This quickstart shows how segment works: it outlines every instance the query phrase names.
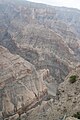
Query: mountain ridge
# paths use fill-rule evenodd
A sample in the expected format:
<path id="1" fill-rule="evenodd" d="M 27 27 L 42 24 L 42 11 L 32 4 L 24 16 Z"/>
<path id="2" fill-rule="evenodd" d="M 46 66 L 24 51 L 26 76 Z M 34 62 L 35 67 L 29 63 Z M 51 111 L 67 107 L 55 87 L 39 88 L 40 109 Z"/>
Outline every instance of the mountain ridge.
<path id="1" fill-rule="evenodd" d="M 70 109 L 67 108 L 70 106 L 64 104 L 69 104 L 67 100 L 67 95 L 69 91 L 71 96 L 72 94 L 71 100 L 75 99 L 75 96 L 73 93 L 75 88 L 79 86 L 79 78 L 74 84 L 70 84 L 68 80 L 70 76 L 67 74 L 73 75 L 74 72 L 71 72 L 73 69 L 78 76 L 80 70 L 78 68 L 80 65 L 80 12 L 79 10 L 61 7 L 48 6 L 48 5 L 32 3 L 32 2 L 23 1 L 0 0 L 0 107 L 0 119 L 6 120 L 6 118 L 10 120 L 15 120 L 19 119 L 24 120 L 28 120 L 26 119 L 33 120 L 31 119 L 37 120 L 41 119 L 42 120 L 56 120 L 60 119 L 65 118 L 64 112 L 65 106 L 68 114 L 70 110 L 70 114 L 66 117 L 69 117 L 73 115 L 72 109 L 75 105 L 74 100 Z M 75 109 L 78 111 L 77 107 L 79 107 L 77 103 Z M 78 100 L 79 93 L 76 96 Z M 72 86 L 72 92 L 70 86 Z M 74 118 L 68 118 L 71 119 L 76 119 Z M 68 75 L 67 79 L 65 77 Z"/>

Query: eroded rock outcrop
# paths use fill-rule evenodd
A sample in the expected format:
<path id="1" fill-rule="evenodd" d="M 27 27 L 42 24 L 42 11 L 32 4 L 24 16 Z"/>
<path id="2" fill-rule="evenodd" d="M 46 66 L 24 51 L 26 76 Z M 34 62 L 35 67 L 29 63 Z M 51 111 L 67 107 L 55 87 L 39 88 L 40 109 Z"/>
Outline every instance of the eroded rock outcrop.
<path id="1" fill-rule="evenodd" d="M 47 89 L 44 83 L 43 78 L 41 79 L 40 80 L 39 75 L 35 68 L 32 64 L 27 61 L 24 60 L 24 59 L 17 55 L 13 55 L 5 48 L 1 46 L 0 47 L 0 111 L 2 111 L 5 118 L 6 117 L 10 115 L 14 114 L 14 112 L 18 110 L 20 108 L 28 105 L 32 102 L 36 100 L 40 95 L 41 94 L 47 90 Z"/>
<path id="2" fill-rule="evenodd" d="M 56 99 L 55 102 L 51 99 L 50 100 L 46 102 L 44 101 L 42 104 L 42 106 L 38 106 L 35 111 L 33 111 L 35 110 L 31 111 L 29 118 L 29 120 L 32 120 L 32 118 L 35 120 L 40 120 L 38 119 L 45 120 L 60 120 L 58 119 L 66 120 L 68 119 L 77 120 L 78 116 L 79 118 L 80 110 L 80 67 L 78 68 L 77 68 L 68 75 L 63 83 L 61 83 L 58 89 L 59 90 L 58 93 L 59 96 L 57 101 Z M 77 77 L 75 82 L 74 83 L 70 83 L 70 76 L 74 76 L 72 75 L 76 75 Z M 75 113 L 77 118 L 74 118 L 74 117 Z"/>
<path id="3" fill-rule="evenodd" d="M 33 3 L 23 0 L 0 0 L 0 119 L 17 120 L 18 118 L 22 120 L 27 120 L 25 119 L 34 120 L 52 120 L 67 119 L 69 120 L 74 118 L 66 118 L 69 116 L 73 116 L 74 113 L 80 111 L 80 80 L 79 82 L 80 77 L 79 75 L 80 71 L 78 67 L 75 71 L 74 71 L 64 80 L 70 71 L 80 64 L 80 25 L 80 11 L 75 9 L 54 7 L 46 5 Z M 69 77 L 73 74 L 78 75 L 77 81 L 72 84 L 69 81 Z M 58 84 L 60 85 L 57 91 Z M 56 97 L 56 90 L 58 95 Z M 61 84 L 59 84 L 63 81 L 65 81 Z"/>
<path id="4" fill-rule="evenodd" d="M 79 24 L 79 18 L 80 12 L 79 10 L 64 8 L 53 7 L 40 4 L 33 3 L 23 0 L 22 2 L 21 0 L 17 1 L 16 0 L 12 1 L 8 0 L 3 0 L 5 1 L 0 0 L 0 21 L 1 19 L 0 26 L 0 45 L 1 45 L 7 48 L 11 53 L 20 55 L 24 59 L 28 61 L 32 64 L 34 65 L 37 70 L 44 69 L 49 69 L 50 74 L 54 80 L 55 78 L 58 83 L 61 83 L 71 70 L 77 65 L 80 60 L 80 50 L 79 37 L 79 33 L 77 33 L 78 28 L 80 27 L 76 26 L 75 21 L 78 22 L 78 26 Z M 79 17 L 77 19 L 74 16 L 75 16 Z M 65 14 L 62 14 L 64 10 Z M 72 13 L 74 13 L 73 17 Z"/>

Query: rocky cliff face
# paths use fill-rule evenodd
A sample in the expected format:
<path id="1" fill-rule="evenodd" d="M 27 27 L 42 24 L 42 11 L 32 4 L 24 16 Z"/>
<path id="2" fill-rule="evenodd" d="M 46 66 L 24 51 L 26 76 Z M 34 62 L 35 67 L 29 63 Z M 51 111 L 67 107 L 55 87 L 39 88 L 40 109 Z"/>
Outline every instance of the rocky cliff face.
<path id="1" fill-rule="evenodd" d="M 2 111 L 4 115 L 4 117 L 6 117 L 15 113 L 15 111 L 24 106 L 26 106 L 31 103 L 39 97 L 41 96 L 39 95 L 43 95 L 43 93 L 47 92 L 47 88 L 44 83 L 43 79 L 44 78 L 42 77 L 47 75 L 43 75 L 41 78 L 39 75 L 39 73 L 38 73 L 33 65 L 27 61 L 24 60 L 24 59 L 17 55 L 13 55 L 6 49 L 1 46 L 0 47 L 0 112 Z M 45 74 L 45 72 L 43 73 Z"/>
<path id="2" fill-rule="evenodd" d="M 23 0 L 24 1 L 18 0 L 0 0 L 0 113 L 1 119 L 17 120 L 17 118 L 26 120 L 27 119 L 32 120 L 32 119 L 36 120 L 41 119 L 45 120 L 50 119 L 48 120 L 57 119 L 61 118 L 65 115 L 64 110 L 67 114 L 68 117 L 73 114 L 77 108 L 75 108 L 76 105 L 78 106 L 78 102 L 75 106 L 72 102 L 73 99 L 76 99 L 78 92 L 75 96 L 74 93 L 78 91 L 76 91 L 75 86 L 79 87 L 79 80 L 77 80 L 75 84 L 69 84 L 68 79 L 60 85 L 58 92 L 60 93 L 59 96 L 56 96 L 57 88 L 59 84 L 63 81 L 70 71 L 80 64 L 80 27 L 80 11 L 75 9 L 63 8 L 56 7 L 40 4 L 33 3 Z M 67 95 L 71 90 L 70 97 L 70 102 L 67 97 Z M 53 101 L 56 97 L 60 99 L 54 103 Z M 67 119 L 72 119 L 71 117 Z M 79 98 L 77 101 L 79 102 Z M 69 106 L 68 104 L 69 101 Z M 74 106 L 74 110 L 73 109 Z"/>
<path id="3" fill-rule="evenodd" d="M 24 1 L 23 2 L 17 1 L 9 1 L 4 0 L 4 2 L 0 0 L 0 16 L 1 20 L 0 25 L 1 30 L 0 33 L 0 44 L 8 49 L 11 53 L 20 55 L 22 57 L 26 60 L 33 64 L 36 68 L 37 70 L 42 69 L 49 69 L 51 76 L 55 79 L 60 83 L 65 77 L 69 72 L 69 71 L 77 65 L 80 60 L 79 57 L 79 52 L 80 46 L 78 38 L 78 36 L 74 34 L 74 32 L 68 30 L 69 27 L 69 29 L 71 28 L 69 25 L 68 20 L 65 24 L 64 21 L 64 19 L 61 19 L 62 24 L 61 24 L 59 19 L 57 22 L 56 18 L 56 16 L 58 20 L 62 14 L 63 13 L 59 13 L 59 9 L 58 11 L 59 8 L 56 8 L 44 5 L 38 4 L 36 6 L 36 4 Z M 54 22 L 54 28 L 50 27 L 49 26 L 50 24 Z M 67 14 L 67 10 L 64 8 L 65 13 Z M 72 13 L 72 10 L 70 10 L 70 13 Z M 64 17 L 66 16 L 62 16 L 66 19 L 68 19 Z M 59 14 L 61 15 L 59 17 L 58 13 Z M 79 14 L 79 12 L 75 14 Z M 74 11 L 77 12 L 77 10 Z M 60 27 L 60 29 L 57 28 Z M 60 10 L 61 11 L 61 7 Z M 76 40 L 76 44 L 75 42 Z"/>
<path id="4" fill-rule="evenodd" d="M 24 2 L 18 1 L 14 1 L 4 0 L 4 2 L 1 0 L 0 1 L 0 15 L 1 21 L 0 23 L 1 31 L 4 31 L 5 28 L 5 31 L 4 38 L 1 39 L 3 39 L 8 36 L 9 38 L 11 34 L 11 39 L 13 40 L 20 45 L 30 46 L 30 47 L 38 49 L 41 51 L 46 51 L 44 52 L 55 53 L 52 55 L 56 55 L 60 58 L 66 61 L 72 60 L 70 62 L 75 58 L 73 56 L 77 57 L 75 56 L 77 55 L 78 57 L 74 59 L 78 59 L 79 55 L 79 51 L 80 47 L 78 37 L 76 33 L 77 32 L 78 33 L 74 26 L 76 25 L 75 22 L 75 20 L 78 24 L 80 22 L 78 16 L 79 18 L 80 12 L 80 11 L 73 9 L 61 8 L 48 6 L 39 4 L 35 4 L 30 2 L 22 1 Z M 74 24 L 72 29 L 71 25 Z M 78 23 L 77 21 L 76 19 L 78 19 Z M 74 32 L 74 28 L 75 30 L 76 32 Z M 63 13 L 64 11 L 65 15 Z M 27 58 L 28 60 L 28 55 Z M 65 24 L 64 22 L 65 20 Z M 76 44 L 75 42 L 76 40 Z"/>
<path id="5" fill-rule="evenodd" d="M 59 85 L 58 90 L 58 95 L 59 95 L 57 100 L 53 101 L 54 100 L 51 100 L 47 102 L 44 101 L 42 104 L 42 106 L 38 106 L 36 109 L 36 110 L 35 112 L 33 108 L 33 111 L 30 112 L 30 115 L 28 119 L 31 120 L 32 120 L 32 117 L 35 120 L 40 120 L 38 119 L 45 120 L 54 120 L 52 119 L 56 120 L 63 119 L 63 120 L 70 119 L 74 119 L 72 120 L 77 119 L 73 117 L 73 116 L 78 113 L 80 114 L 80 77 L 79 72 L 80 74 L 80 68 L 77 68 L 69 74 L 66 78 L 64 82 Z M 74 75 L 78 76 L 77 77 L 76 81 L 73 83 L 70 82 L 70 77 Z M 77 115 L 76 115 L 77 117 L 79 116 Z M 72 117 L 70 117 L 71 115 Z M 71 118 L 68 118 L 69 117 Z"/>

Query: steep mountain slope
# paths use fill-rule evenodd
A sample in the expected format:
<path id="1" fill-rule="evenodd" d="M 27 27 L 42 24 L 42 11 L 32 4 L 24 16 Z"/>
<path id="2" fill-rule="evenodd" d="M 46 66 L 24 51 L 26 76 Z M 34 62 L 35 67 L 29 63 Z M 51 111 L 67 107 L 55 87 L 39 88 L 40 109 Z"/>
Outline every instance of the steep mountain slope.
<path id="1" fill-rule="evenodd" d="M 4 119 L 13 120 L 21 119 L 22 120 L 52 120 L 66 119 L 66 117 L 73 116 L 74 112 L 79 112 L 80 106 L 80 94 L 79 96 L 80 88 L 80 80 L 79 82 L 80 77 L 79 75 L 80 69 L 78 68 L 74 71 L 72 71 L 77 66 L 79 66 L 80 62 L 80 11 L 76 9 L 64 8 L 63 6 L 62 8 L 50 6 L 47 5 L 34 3 L 23 0 L 0 0 L 0 120 Z M 69 81 L 70 76 L 74 74 L 78 76 L 76 83 L 71 84 Z M 57 90 L 59 83 L 61 87 Z M 74 119 L 75 118 L 67 118 L 67 120 Z M 68 74 L 71 70 L 73 73 Z M 64 78 L 68 75 L 67 79 Z"/>
<path id="2" fill-rule="evenodd" d="M 18 83 L 14 83 L 14 87 L 16 87 L 16 85 L 18 85 L 19 82 L 22 85 L 19 87 L 19 86 L 17 86 L 17 89 L 16 90 L 14 89 L 13 91 L 11 91 L 13 87 L 11 82 L 11 88 L 10 88 L 10 81 L 7 87 L 7 83 L 5 84 L 6 86 L 4 87 L 4 94 L 2 94 L 3 95 L 3 98 L 5 97 L 5 99 L 3 99 L 3 103 L 6 103 L 4 105 L 6 105 L 6 107 L 3 107 L 4 109 L 3 109 L 3 114 L 0 117 L 3 115 L 3 118 L 8 118 L 9 120 L 17 120 L 18 118 L 20 118 L 20 120 L 53 120 L 54 119 L 54 120 L 64 119 L 64 120 L 79 120 L 78 119 L 74 117 L 76 115 L 77 118 L 80 113 L 80 67 L 78 67 L 76 69 L 69 73 L 69 75 L 65 79 L 64 82 L 59 85 L 59 87 L 58 87 L 58 96 L 56 96 L 57 98 L 55 99 L 55 101 L 53 101 L 53 99 L 47 100 L 46 102 L 45 99 L 42 100 L 41 99 L 40 97 L 38 101 L 36 101 L 37 98 L 35 98 L 35 94 L 33 94 L 34 92 L 31 92 L 29 93 L 29 91 L 28 92 L 27 95 L 28 95 L 28 93 L 29 93 L 30 97 L 34 98 L 34 100 L 35 102 L 32 102 L 31 104 L 27 104 L 26 105 L 24 104 L 25 102 L 24 101 L 25 99 L 23 99 L 26 95 L 27 90 L 30 90 L 30 88 L 27 87 L 27 84 L 24 85 L 23 79 L 22 81 L 18 79 L 18 81 L 14 81 Z M 15 99 L 13 99 L 13 97 L 11 97 L 11 99 L 10 99 L 10 95 L 12 96 L 13 95 L 14 90 L 17 91 L 18 93 L 15 93 L 15 95 L 17 94 L 18 96 L 15 96 L 19 98 L 18 100 L 20 101 L 18 101 L 19 102 L 19 105 L 21 104 L 22 105 L 22 109 L 21 109 L 21 106 L 20 109 L 19 109 L 15 111 L 15 114 L 14 114 L 14 111 L 12 112 L 12 111 L 8 111 L 11 110 L 11 108 L 15 108 L 13 107 L 14 101 L 11 100 L 15 100 Z M 74 81 L 74 83 L 70 82 L 70 77 L 75 75 L 76 76 L 76 81 Z M 26 86 L 28 89 L 26 88 L 27 90 L 26 90 L 25 94 L 21 94 L 23 92 L 24 93 L 24 89 L 22 90 L 21 88 L 22 88 L 21 86 L 23 86 L 23 88 L 25 88 L 24 86 Z M 21 95 L 23 95 L 23 98 L 22 99 L 20 99 L 21 98 Z M 28 74 L 26 78 L 28 80 Z M 12 101 L 12 103 L 10 103 L 10 100 Z M 4 85 L 2 84 L 2 88 Z M 42 95 L 45 96 L 45 94 Z M 2 49 L 2 47 L 0 49 Z M 45 89 L 46 87 L 44 87 Z M 11 92 L 11 94 L 9 94 Z M 33 94 L 33 96 L 31 94 Z M 1 104 L 1 106 L 3 105 Z M 26 106 L 25 108 L 24 106 Z M 4 110 L 6 110 L 5 112 Z M 0 118 L 2 120 L 2 118 Z M 23 84 L 22 84 L 23 81 Z M 21 92 L 20 89 L 21 89 Z M 28 99 L 31 100 L 31 99 Z M 9 90 L 10 89 L 10 91 Z M 28 96 L 27 97 L 28 98 Z M 6 113 L 7 112 L 7 114 Z"/>
<path id="3" fill-rule="evenodd" d="M 63 119 L 61 120 L 71 119 L 66 117 L 75 116 L 75 114 L 77 118 L 78 116 L 80 120 L 80 115 L 79 117 L 80 113 L 80 68 L 76 68 L 75 70 L 70 73 L 69 74 L 66 78 L 64 82 L 60 84 L 58 90 L 59 90 L 58 93 L 59 96 L 57 101 L 56 99 L 55 102 L 51 101 L 45 102 L 44 100 L 44 104 L 43 102 L 42 107 L 40 106 L 37 107 L 35 111 L 34 112 L 34 108 L 31 112 L 28 119 L 31 120 L 32 120 L 33 117 L 33 120 L 56 120 Z M 77 77 L 76 81 L 73 83 L 70 82 L 70 77 L 74 75 L 78 76 Z M 70 118 L 74 120 L 75 119 L 74 117 Z"/>
<path id="4" fill-rule="evenodd" d="M 47 71 L 44 71 L 44 75 L 43 74 L 42 72 L 43 77 L 40 76 L 39 77 L 39 72 L 37 72 L 35 68 L 32 64 L 27 61 L 26 61 L 19 56 L 17 55 L 12 55 L 8 50 L 1 46 L 0 47 L 0 112 L 3 112 L 4 117 L 11 116 L 9 115 L 14 115 L 15 111 L 24 106 L 26 107 L 27 106 L 32 103 L 32 102 L 36 100 L 36 96 L 37 98 L 40 97 L 42 94 L 42 96 L 46 93 L 47 96 L 47 88 L 43 80 L 43 78 L 45 76 L 47 77 L 45 73 Z"/>
<path id="5" fill-rule="evenodd" d="M 49 69 L 50 71 L 51 76 L 52 76 L 58 80 L 61 79 L 60 82 L 61 82 L 68 73 L 69 72 L 71 68 L 75 67 L 75 65 L 77 65 L 80 60 L 80 48 L 79 39 L 77 34 L 74 34 L 77 32 L 78 33 L 75 27 L 73 28 L 72 28 L 70 24 L 75 24 L 74 19 L 73 21 L 71 16 L 70 20 L 69 19 L 70 15 L 75 15 L 75 22 L 76 20 L 76 16 L 79 17 L 80 11 L 78 10 L 73 9 L 61 8 L 43 5 L 41 4 L 37 4 L 25 1 L 17 1 L 3 0 L 5 1 L 0 0 L 0 21 L 1 33 L 0 44 L 9 49 L 11 53 L 12 52 L 18 54 L 22 57 L 30 62 L 35 65 L 36 69 Z M 66 16 L 66 18 L 64 14 L 63 16 L 63 11 L 65 12 Z M 74 28 L 75 30 L 76 32 L 74 33 Z M 19 48 L 16 47 L 18 46 Z M 65 24 L 64 22 L 65 20 Z"/>

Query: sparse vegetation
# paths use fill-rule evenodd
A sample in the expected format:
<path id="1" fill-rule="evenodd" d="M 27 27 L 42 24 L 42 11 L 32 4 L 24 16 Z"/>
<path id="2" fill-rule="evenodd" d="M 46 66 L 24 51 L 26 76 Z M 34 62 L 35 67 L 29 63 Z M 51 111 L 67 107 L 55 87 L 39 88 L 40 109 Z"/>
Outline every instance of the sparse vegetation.
<path id="1" fill-rule="evenodd" d="M 80 119 L 80 112 L 77 112 L 77 113 L 72 116 L 79 119 Z"/>
<path id="2" fill-rule="evenodd" d="M 77 75 L 73 75 L 71 76 L 70 77 L 69 82 L 72 83 L 76 82 L 77 78 Z"/>
<path id="3" fill-rule="evenodd" d="M 17 118 L 17 120 L 20 120 L 20 118 Z"/>

